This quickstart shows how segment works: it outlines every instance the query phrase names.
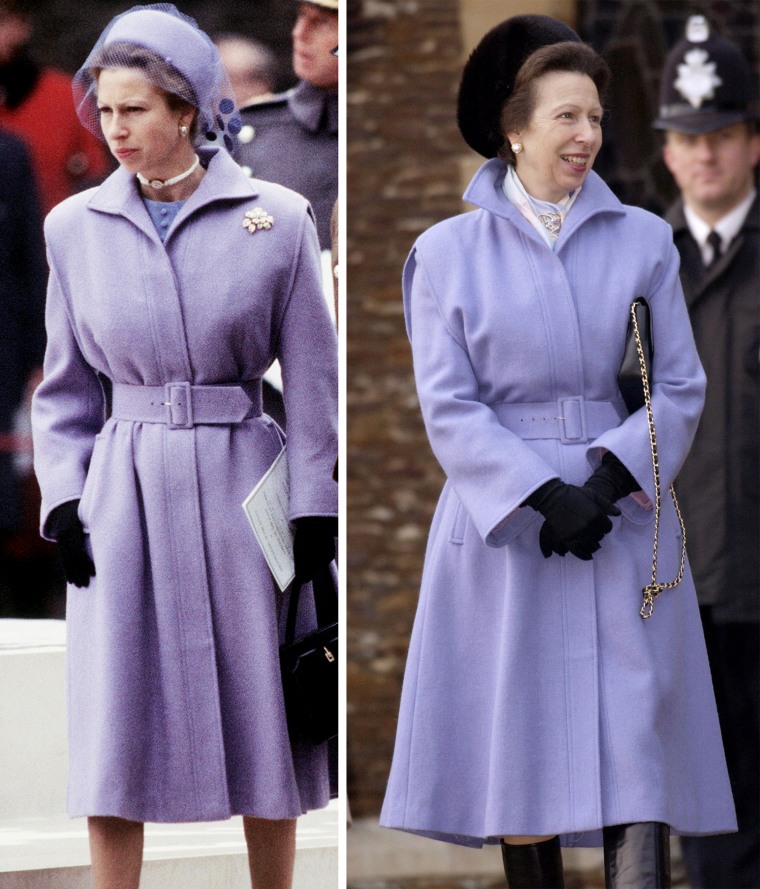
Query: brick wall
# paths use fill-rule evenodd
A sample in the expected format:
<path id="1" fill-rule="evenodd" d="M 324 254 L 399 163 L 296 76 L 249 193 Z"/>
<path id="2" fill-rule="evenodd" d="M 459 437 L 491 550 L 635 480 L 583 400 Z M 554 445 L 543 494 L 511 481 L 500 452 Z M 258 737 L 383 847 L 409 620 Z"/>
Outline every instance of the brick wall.
<path id="1" fill-rule="evenodd" d="M 349 5 L 348 186 L 347 212 L 349 417 L 348 503 L 349 687 L 349 793 L 355 814 L 375 812 L 382 797 L 391 753 L 402 671 L 417 593 L 425 539 L 433 506 L 442 482 L 441 473 L 431 455 L 419 414 L 403 320 L 399 282 L 403 263 L 416 236 L 435 222 L 459 211 L 458 154 L 462 147 L 452 112 L 460 61 L 458 6 L 457 0 L 427 0 L 423 3 L 371 1 Z"/>

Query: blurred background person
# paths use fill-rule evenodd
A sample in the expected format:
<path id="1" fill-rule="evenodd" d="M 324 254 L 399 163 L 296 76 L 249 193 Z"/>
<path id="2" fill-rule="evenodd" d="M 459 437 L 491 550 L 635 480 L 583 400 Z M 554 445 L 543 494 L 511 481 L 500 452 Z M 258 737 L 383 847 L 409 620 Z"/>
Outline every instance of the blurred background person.
<path id="1" fill-rule="evenodd" d="M 31 51 L 33 32 L 31 13 L 33 5 L 23 0 L 0 0 L 0 124 L 23 139 L 29 148 L 34 169 L 38 179 L 41 204 L 44 214 L 66 197 L 102 179 L 110 168 L 107 156 L 95 138 L 82 128 L 76 116 L 71 96 L 71 79 L 66 73 L 38 64 Z"/>
<path id="2" fill-rule="evenodd" d="M 6 437 L 1 454 L 3 485 L 8 499 L 3 499 L 0 518 L 5 537 L 0 552 L 0 564 L 5 592 L 3 608 L 9 615 L 35 617 L 62 616 L 64 596 L 61 566 L 53 547 L 38 536 L 39 491 L 31 469 L 29 410 L 31 394 L 39 378 L 44 348 L 44 291 L 47 273 L 42 238 L 42 218 L 52 207 L 70 195 L 101 180 L 112 166 L 98 141 L 79 124 L 72 101 L 70 76 L 55 68 L 41 65 L 34 56 L 34 16 L 40 21 L 38 6 L 26 0 L 0 0 L 0 127 L 19 138 L 27 149 L 10 148 L 6 138 L 3 153 L 3 253 L 5 258 L 3 299 L 8 321 L 2 327 L 3 356 L 0 360 L 2 389 L 0 428 Z"/>
<path id="3" fill-rule="evenodd" d="M 239 106 L 258 100 L 271 97 L 275 89 L 278 77 L 278 61 L 275 53 L 260 41 L 237 34 L 225 33 L 216 36 L 214 41 L 230 80 L 236 101 Z"/>
<path id="4" fill-rule="evenodd" d="M 664 160 L 681 193 L 667 215 L 681 259 L 681 277 L 700 357 L 708 378 L 705 408 L 691 451 L 678 478 L 678 491 L 687 529 L 690 559 L 700 606 L 739 825 L 739 833 L 682 839 L 689 878 L 694 889 L 756 889 L 760 884 L 760 661 L 758 657 L 760 638 L 760 396 L 758 366 L 760 343 L 760 218 L 756 185 L 760 143 L 754 78 L 746 60 L 732 43 L 716 34 L 703 16 L 689 18 L 685 35 L 668 56 L 662 79 L 659 115 L 654 127 L 665 132 Z"/>
<path id="5" fill-rule="evenodd" d="M 30 381 L 40 372 L 45 346 L 44 319 L 45 284 L 47 275 L 40 210 L 31 163 L 25 145 L 19 138 L 0 130 L 0 383 L 0 534 L 0 617 L 26 611 L 32 604 L 28 601 L 34 592 L 19 584 L 16 556 L 20 555 L 18 534 L 24 523 L 24 499 L 19 457 L 31 452 L 31 441 L 18 434 L 16 419 L 17 413 L 30 387 Z"/>
<path id="6" fill-rule="evenodd" d="M 338 46 L 338 0 L 311 0 L 299 3 L 297 17 L 293 32 L 293 70 L 300 81 L 294 88 L 264 101 L 258 101 L 241 108 L 243 124 L 237 157 L 249 175 L 282 184 L 304 195 L 316 214 L 321 250 L 330 250 L 330 216 L 338 191 L 338 61 L 332 52 Z"/>
<path id="7" fill-rule="evenodd" d="M 249 176 L 275 182 L 297 191 L 309 200 L 316 217 L 320 245 L 323 255 L 323 275 L 328 306 L 333 310 L 330 221 L 333 207 L 338 197 L 338 60 L 335 54 L 338 44 L 339 0 L 312 0 L 297 4 L 297 17 L 292 33 L 293 44 L 292 65 L 299 82 L 292 89 L 264 100 L 258 99 L 241 106 L 242 128 L 235 157 Z M 264 388 L 264 404 L 268 413 L 284 427 L 285 419 L 282 403 L 279 367 L 276 362 L 266 374 Z"/>

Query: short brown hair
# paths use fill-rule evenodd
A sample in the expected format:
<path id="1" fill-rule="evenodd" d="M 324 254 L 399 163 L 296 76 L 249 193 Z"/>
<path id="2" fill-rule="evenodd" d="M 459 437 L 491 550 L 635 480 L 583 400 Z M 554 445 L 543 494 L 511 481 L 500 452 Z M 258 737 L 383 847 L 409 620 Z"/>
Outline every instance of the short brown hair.
<path id="1" fill-rule="evenodd" d="M 556 71 L 585 74 L 593 81 L 603 103 L 610 78 L 610 70 L 603 58 L 591 47 L 586 44 L 572 41 L 565 41 L 541 47 L 530 55 L 519 69 L 512 93 L 500 112 L 500 127 L 503 134 L 520 130 L 527 126 L 534 112 L 536 99 L 535 81 L 549 72 Z M 509 164 L 514 165 L 516 158 L 506 137 L 497 155 Z"/>
<path id="2" fill-rule="evenodd" d="M 93 57 L 89 70 L 92 77 L 97 82 L 102 69 L 123 68 L 132 68 L 141 72 L 151 84 L 164 94 L 169 108 L 174 111 L 183 111 L 197 108 L 198 104 L 193 90 L 187 79 L 175 68 L 153 51 L 139 45 L 126 42 L 116 42 L 103 46 Z M 195 139 L 198 134 L 197 113 L 193 118 L 190 130 L 191 139 Z"/>

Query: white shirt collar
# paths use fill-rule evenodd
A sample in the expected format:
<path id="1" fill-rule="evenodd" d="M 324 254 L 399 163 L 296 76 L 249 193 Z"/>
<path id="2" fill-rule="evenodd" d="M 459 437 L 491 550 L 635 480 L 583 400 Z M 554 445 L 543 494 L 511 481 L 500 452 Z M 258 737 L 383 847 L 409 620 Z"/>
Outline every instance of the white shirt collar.
<path id="1" fill-rule="evenodd" d="M 704 264 L 707 265 L 711 262 L 713 253 L 712 247 L 706 242 L 709 234 L 713 229 L 721 236 L 723 253 L 732 240 L 737 236 L 742 226 L 756 196 L 757 190 L 753 188 L 741 202 L 711 227 L 688 206 L 688 204 L 684 203 L 684 214 L 690 231 L 700 248 Z"/>

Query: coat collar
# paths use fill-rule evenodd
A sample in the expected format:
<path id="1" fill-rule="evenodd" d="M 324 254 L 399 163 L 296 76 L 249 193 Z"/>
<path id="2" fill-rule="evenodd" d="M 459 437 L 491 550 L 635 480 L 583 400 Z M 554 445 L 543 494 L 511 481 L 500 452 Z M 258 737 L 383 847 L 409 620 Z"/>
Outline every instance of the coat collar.
<path id="1" fill-rule="evenodd" d="M 497 216 L 507 219 L 545 247 L 545 242 L 519 211 L 504 195 L 502 187 L 506 169 L 505 163 L 499 158 L 492 158 L 480 167 L 464 194 L 463 199 Z M 557 253 L 561 250 L 563 245 L 573 233 L 577 229 L 593 216 L 603 213 L 621 215 L 625 214 L 625 207 L 597 174 L 592 171 L 587 176 L 580 194 L 575 202 L 557 241 Z"/>
<path id="2" fill-rule="evenodd" d="M 206 169 L 206 173 L 195 191 L 187 200 L 174 221 L 169 234 L 188 217 L 204 206 L 219 201 L 250 199 L 258 197 L 258 191 L 254 184 L 242 171 L 236 162 L 223 149 L 202 147 L 197 150 Z M 120 166 L 116 171 L 109 176 L 88 200 L 87 205 L 90 209 L 112 215 L 124 216 L 151 237 L 159 238 L 142 199 L 136 177 Z"/>
<path id="3" fill-rule="evenodd" d="M 304 128 L 314 133 L 321 131 L 332 133 L 338 133 L 338 99 L 337 92 L 318 88 L 305 81 L 301 81 L 297 86 L 288 92 L 287 97 L 288 105 L 293 115 Z"/>

